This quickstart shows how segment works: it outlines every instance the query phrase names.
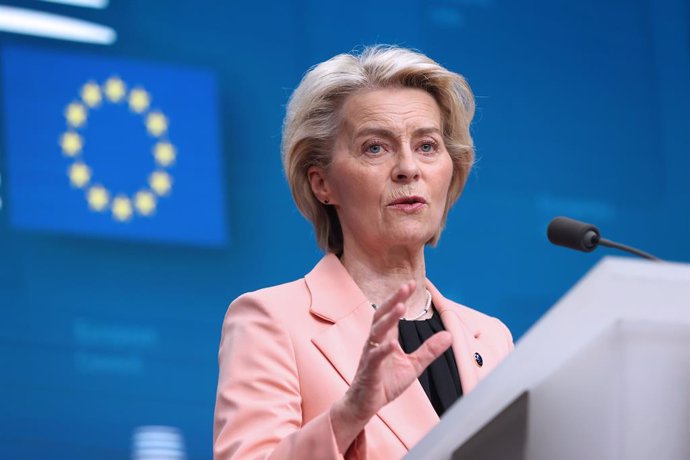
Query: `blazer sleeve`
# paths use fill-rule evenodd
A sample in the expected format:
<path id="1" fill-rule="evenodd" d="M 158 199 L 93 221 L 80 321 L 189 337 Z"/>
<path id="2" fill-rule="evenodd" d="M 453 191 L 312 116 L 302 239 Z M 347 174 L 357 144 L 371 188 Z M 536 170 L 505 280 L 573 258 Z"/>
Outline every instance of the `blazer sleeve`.
<path id="1" fill-rule="evenodd" d="M 330 418 L 330 413 L 326 412 L 304 424 L 302 420 L 300 387 L 293 346 L 288 333 L 277 319 L 271 317 L 270 311 L 261 300 L 250 294 L 245 294 L 232 303 L 225 318 L 219 354 L 219 376 L 214 419 L 214 460 L 241 459 L 343 459 L 338 450 Z M 362 433 L 348 450 L 346 458 L 364 458 L 364 437 Z"/>

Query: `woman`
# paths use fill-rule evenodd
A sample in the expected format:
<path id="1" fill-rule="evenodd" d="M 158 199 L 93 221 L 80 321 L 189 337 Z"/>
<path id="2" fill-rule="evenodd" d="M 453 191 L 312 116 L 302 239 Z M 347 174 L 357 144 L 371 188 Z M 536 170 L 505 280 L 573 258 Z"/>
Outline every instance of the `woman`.
<path id="1" fill-rule="evenodd" d="M 298 208 L 313 224 L 318 242 L 328 254 L 303 279 L 240 296 L 231 304 L 224 325 L 219 356 L 220 367 L 214 429 L 215 458 L 275 458 L 316 459 L 345 458 L 392 459 L 401 457 L 438 422 L 440 414 L 462 394 L 467 392 L 513 349 L 511 334 L 501 322 L 444 298 L 425 277 L 424 246 L 438 242 L 449 209 L 460 195 L 474 157 L 469 127 L 474 111 L 474 99 L 464 79 L 417 52 L 395 47 L 372 47 L 357 55 L 341 54 L 309 70 L 290 99 L 284 126 L 282 151 L 286 175 Z"/>

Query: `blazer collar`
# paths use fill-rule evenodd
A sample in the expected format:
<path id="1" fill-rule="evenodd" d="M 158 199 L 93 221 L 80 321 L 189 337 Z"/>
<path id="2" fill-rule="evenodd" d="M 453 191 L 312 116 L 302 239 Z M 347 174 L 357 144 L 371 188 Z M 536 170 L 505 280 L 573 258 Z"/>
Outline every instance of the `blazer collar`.
<path id="1" fill-rule="evenodd" d="M 432 295 L 432 300 L 437 311 L 440 315 L 445 329 L 451 333 L 453 338 L 451 345 L 457 365 L 463 392 L 463 394 L 469 393 L 478 383 L 480 376 L 477 367 L 474 362 L 474 352 L 476 339 L 479 337 L 480 332 L 475 325 L 473 326 L 464 321 L 460 313 L 460 309 L 458 305 L 443 296 L 427 278 L 426 283 L 426 287 Z"/>
<path id="2" fill-rule="evenodd" d="M 369 302 L 340 261 L 334 253 L 327 253 L 304 279 L 311 294 L 310 313 L 334 323 L 346 316 L 359 307 L 365 304 L 370 306 Z"/>

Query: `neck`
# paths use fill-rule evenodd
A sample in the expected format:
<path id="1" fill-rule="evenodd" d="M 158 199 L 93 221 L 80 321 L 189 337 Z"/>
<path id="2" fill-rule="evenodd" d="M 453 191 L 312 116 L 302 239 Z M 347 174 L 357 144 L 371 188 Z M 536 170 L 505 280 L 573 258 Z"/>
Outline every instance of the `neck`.
<path id="1" fill-rule="evenodd" d="M 416 290 L 405 303 L 406 309 L 405 318 L 413 318 L 417 316 L 423 311 L 427 298 L 425 283 L 424 247 L 416 248 L 391 248 L 385 251 L 368 249 L 355 245 L 348 245 L 346 240 L 341 261 L 357 285 L 372 303 L 380 305 L 394 293 L 398 290 L 401 285 L 413 279 L 416 283 Z M 419 319 L 427 319 L 433 312 L 429 312 Z"/>

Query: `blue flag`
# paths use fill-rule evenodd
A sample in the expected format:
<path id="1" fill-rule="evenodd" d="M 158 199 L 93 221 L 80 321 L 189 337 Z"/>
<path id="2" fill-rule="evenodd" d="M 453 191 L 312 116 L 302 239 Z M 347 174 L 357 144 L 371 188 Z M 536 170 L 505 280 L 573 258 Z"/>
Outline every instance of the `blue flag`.
<path id="1" fill-rule="evenodd" d="M 145 62 L 20 46 L 5 46 L 2 50 L 3 113 L 7 174 L 8 209 L 12 226 L 21 229 L 211 246 L 220 246 L 226 243 L 225 217 L 219 139 L 218 101 L 215 77 L 207 72 Z"/>

